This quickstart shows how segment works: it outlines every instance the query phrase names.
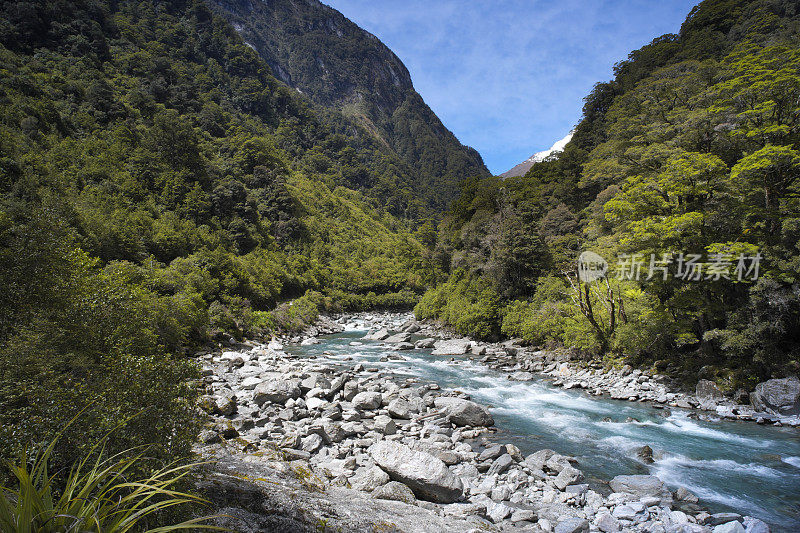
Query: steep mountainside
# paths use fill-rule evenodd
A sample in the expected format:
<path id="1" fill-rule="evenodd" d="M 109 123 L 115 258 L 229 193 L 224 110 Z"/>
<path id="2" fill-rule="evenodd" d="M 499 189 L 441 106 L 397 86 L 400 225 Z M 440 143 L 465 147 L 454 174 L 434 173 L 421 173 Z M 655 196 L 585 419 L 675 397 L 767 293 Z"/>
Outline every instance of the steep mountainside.
<path id="1" fill-rule="evenodd" d="M 399 58 L 373 35 L 357 26 L 337 11 L 315 0 L 209 0 L 219 13 L 230 21 L 243 37 L 268 63 L 276 77 L 307 95 L 316 103 L 341 112 L 363 126 L 416 172 L 416 180 L 412 187 L 415 192 L 425 198 L 427 204 L 439 208 L 445 207 L 456 195 L 460 181 L 467 177 L 489 175 L 477 151 L 461 144 L 430 109 L 414 89 L 408 71 Z"/>
<path id="2" fill-rule="evenodd" d="M 0 2 L 0 287 L 0 457 L 8 458 L 13 448 L 54 435 L 88 401 L 93 408 L 71 427 L 60 448 L 69 457 L 94 443 L 94 438 L 126 421 L 107 446 L 115 451 L 143 443 L 160 442 L 159 456 L 185 457 L 194 437 L 194 388 L 185 385 L 195 368 L 179 355 L 197 344 L 300 328 L 323 308 L 347 309 L 410 306 L 436 272 L 408 222 L 386 212 L 403 209 L 413 197 L 404 164 L 359 128 L 343 122 L 271 76 L 270 69 L 231 26 L 199 0 L 173 0 Z"/>
<path id="3" fill-rule="evenodd" d="M 419 317 L 439 317 L 467 334 L 520 336 L 535 344 L 559 344 L 584 354 L 656 366 L 697 380 L 698 371 L 730 392 L 770 376 L 796 372 L 800 367 L 800 247 L 800 9 L 794 0 L 705 0 L 690 12 L 679 33 L 661 36 L 616 66 L 614 80 L 597 84 L 586 100 L 583 119 L 559 158 L 534 164 L 524 177 L 470 181 L 445 219 L 436 255 L 450 258 L 450 281 L 425 296 L 417 309 Z M 577 256 L 588 249 L 609 261 L 609 284 L 580 284 L 576 278 Z"/>

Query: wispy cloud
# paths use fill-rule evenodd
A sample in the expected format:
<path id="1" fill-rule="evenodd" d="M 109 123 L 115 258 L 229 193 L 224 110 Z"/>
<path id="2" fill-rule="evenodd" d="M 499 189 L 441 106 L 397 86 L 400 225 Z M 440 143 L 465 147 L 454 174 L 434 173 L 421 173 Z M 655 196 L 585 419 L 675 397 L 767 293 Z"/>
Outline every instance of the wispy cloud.
<path id="1" fill-rule="evenodd" d="M 595 83 L 611 78 L 613 64 L 625 58 L 630 51 L 665 33 L 675 32 L 697 0 L 561 0 L 557 2 L 538 0 L 322 0 L 377 36 L 399 56 L 409 68 L 416 88 L 431 107 L 462 142 L 478 149 L 493 172 L 500 173 L 564 136 L 579 119 L 584 97 Z"/>

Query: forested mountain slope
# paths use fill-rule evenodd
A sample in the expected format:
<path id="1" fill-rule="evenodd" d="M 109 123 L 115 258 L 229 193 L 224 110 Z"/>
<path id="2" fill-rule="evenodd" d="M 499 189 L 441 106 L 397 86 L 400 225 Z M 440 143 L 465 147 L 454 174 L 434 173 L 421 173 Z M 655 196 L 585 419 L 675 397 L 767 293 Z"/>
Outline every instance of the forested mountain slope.
<path id="1" fill-rule="evenodd" d="M 614 80 L 598 84 L 585 101 L 584 117 L 558 160 L 536 163 L 523 178 L 474 180 L 468 183 L 443 224 L 436 253 L 451 265 L 449 282 L 427 294 L 416 310 L 420 317 L 440 317 L 466 334 L 521 336 L 533 343 L 563 345 L 583 353 L 686 371 L 688 376 L 714 377 L 726 390 L 751 385 L 759 378 L 796 371 L 800 354 L 800 248 L 800 11 L 796 2 L 775 0 L 705 0 L 690 13 L 678 34 L 659 37 L 616 66 Z M 575 277 L 576 261 L 581 250 L 597 251 L 610 262 L 609 283 L 579 284 Z M 752 268 L 757 253 L 761 255 L 758 281 L 753 271 L 740 282 L 736 267 Z M 687 276 L 690 253 L 702 274 Z M 668 271 L 656 270 L 649 280 L 651 255 Z M 637 282 L 629 267 L 637 263 L 643 273 Z"/>
<path id="2" fill-rule="evenodd" d="M 308 95 L 314 102 L 341 113 L 360 124 L 413 170 L 413 180 L 404 184 L 422 201 L 422 208 L 444 209 L 457 194 L 459 183 L 466 177 L 487 177 L 489 173 L 477 151 L 462 145 L 431 110 L 414 89 L 409 73 L 398 57 L 374 36 L 353 23 L 337 11 L 316 0 L 273 0 L 266 2 L 255 0 L 210 0 L 220 14 L 230 20 L 249 45 L 253 46 L 267 62 L 278 79 Z"/>
<path id="3" fill-rule="evenodd" d="M 174 458 L 187 454 L 195 433 L 194 391 L 185 380 L 196 375 L 193 366 L 179 355 L 188 348 L 207 341 L 297 327 L 321 309 L 409 306 L 435 274 L 422 244 L 413 236 L 407 223 L 390 215 L 392 195 L 375 200 L 375 181 L 402 195 L 403 163 L 363 131 L 309 104 L 306 98 L 272 77 L 269 68 L 229 24 L 200 1 L 60 1 L 45 2 L 7 1 L 0 6 L 0 300 L 0 418 L 2 454 L 55 433 L 83 405 L 93 406 L 70 430 L 59 450 L 85 449 L 99 435 L 135 415 L 135 419 L 113 435 L 111 449 L 158 441 L 154 454 Z M 276 305 L 300 296 L 294 305 Z"/>

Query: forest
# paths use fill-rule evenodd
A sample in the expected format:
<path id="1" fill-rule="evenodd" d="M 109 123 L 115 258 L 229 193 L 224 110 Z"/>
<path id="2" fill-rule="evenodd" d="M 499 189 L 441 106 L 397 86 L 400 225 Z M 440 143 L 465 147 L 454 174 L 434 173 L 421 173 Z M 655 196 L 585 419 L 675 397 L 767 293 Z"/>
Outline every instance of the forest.
<path id="1" fill-rule="evenodd" d="M 189 456 L 207 419 L 199 408 L 201 367 L 192 356 L 203 348 L 300 332 L 322 313 L 414 309 L 417 319 L 441 322 L 461 335 L 487 340 L 511 338 L 618 367 L 627 364 L 696 380 L 710 378 L 726 393 L 800 371 L 800 9 L 794 0 L 705 0 L 689 14 L 679 33 L 661 36 L 616 65 L 612 81 L 598 83 L 585 99 L 582 118 L 564 152 L 534 166 L 520 178 L 491 177 L 476 151 L 461 145 L 412 89 L 399 82 L 388 113 L 378 100 L 352 106 L 352 91 L 369 93 L 371 87 L 315 76 L 314 65 L 299 62 L 312 96 L 288 85 L 261 54 L 271 39 L 279 41 L 274 53 L 296 64 L 321 34 L 293 44 L 289 33 L 244 31 L 257 45 L 245 42 L 223 2 L 138 0 L 13 0 L 0 4 L 0 348 L 0 461 L 49 444 L 51 471 L 63 477 L 77 458 L 120 453 L 148 445 L 132 469 L 145 475 Z M 582 251 L 593 251 L 609 262 L 608 277 L 590 283 L 577 277 L 577 261 Z M 347 25 L 349 45 L 369 61 L 351 67 L 367 77 L 389 49 L 372 56 L 371 41 Z M 334 54 L 324 59 L 344 71 L 349 63 Z"/>
<path id="2" fill-rule="evenodd" d="M 563 347 L 589 358 L 602 357 L 611 365 L 628 363 L 686 376 L 689 382 L 699 376 L 714 380 L 727 392 L 751 388 L 760 380 L 796 372 L 800 363 L 800 262 L 800 104 L 800 15 L 794 2 L 703 1 L 690 13 L 678 34 L 661 36 L 616 65 L 614 80 L 598 84 L 586 98 L 583 116 L 563 154 L 533 166 L 523 178 L 468 179 L 441 224 L 435 254 L 446 258 L 449 280 L 426 293 L 416 310 L 417 318 L 440 318 L 461 333 L 486 338 L 519 337 L 534 345 Z M 588 249 L 610 262 L 606 280 L 586 284 L 577 279 L 577 256 Z M 695 272 L 686 276 L 690 257 Z M 642 275 L 631 276 L 633 265 Z"/>
<path id="3" fill-rule="evenodd" d="M 100 436 L 122 424 L 108 443 L 112 451 L 147 442 L 160 442 L 151 452 L 157 460 L 188 455 L 201 421 L 195 410 L 197 366 L 185 356 L 207 343 L 295 331 L 312 322 L 320 311 L 409 308 L 442 273 L 424 242 L 434 230 L 430 221 L 395 216 L 411 192 L 401 184 L 410 176 L 407 166 L 354 122 L 315 105 L 275 79 L 266 65 L 229 25 L 202 2 L 100 1 L 4 2 L 0 22 L 0 264 L 4 289 L 0 295 L 0 432 L 1 456 L 56 434 L 83 406 L 92 405 L 62 436 L 55 460 L 69 463 L 69 457 L 88 450 Z"/>

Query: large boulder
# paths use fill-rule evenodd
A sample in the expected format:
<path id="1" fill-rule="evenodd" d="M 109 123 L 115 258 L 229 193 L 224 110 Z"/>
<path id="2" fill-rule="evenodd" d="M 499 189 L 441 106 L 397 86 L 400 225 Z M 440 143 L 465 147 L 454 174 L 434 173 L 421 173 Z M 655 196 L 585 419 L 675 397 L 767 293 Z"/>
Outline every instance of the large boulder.
<path id="1" fill-rule="evenodd" d="M 382 402 L 382 394 L 379 392 L 360 392 L 353 397 L 351 401 L 354 408 L 364 410 L 373 410 L 379 408 Z"/>
<path id="2" fill-rule="evenodd" d="M 365 340 L 373 340 L 380 341 L 385 339 L 390 336 L 390 332 L 385 328 L 381 328 L 376 331 L 367 333 L 364 337 Z"/>
<path id="3" fill-rule="evenodd" d="M 490 426 L 495 423 L 488 409 L 474 402 L 460 398 L 450 397 L 437 397 L 434 403 L 436 408 L 444 410 L 449 421 L 458 426 Z"/>
<path id="4" fill-rule="evenodd" d="M 696 395 L 699 400 L 723 400 L 724 395 L 714 382 L 709 380 L 702 379 L 698 381 L 696 388 Z"/>
<path id="5" fill-rule="evenodd" d="M 411 338 L 411 334 L 403 332 L 404 333 L 398 333 L 394 335 L 388 337 L 384 339 L 384 342 L 389 343 L 407 343 Z"/>
<path id="6" fill-rule="evenodd" d="M 267 402 L 272 403 L 283 403 L 292 398 L 298 398 L 301 394 L 301 390 L 299 386 L 299 380 L 293 379 L 286 380 L 282 379 L 271 379 L 273 380 L 264 381 L 257 386 L 254 391 L 253 401 L 260 406 Z"/>
<path id="7" fill-rule="evenodd" d="M 390 416 L 399 419 L 410 419 L 413 412 L 419 412 L 406 398 L 397 398 L 388 403 L 387 409 Z"/>
<path id="8" fill-rule="evenodd" d="M 432 355 L 461 355 L 467 353 L 471 346 L 471 342 L 467 339 L 454 339 L 452 340 L 441 340 L 434 343 L 434 350 L 432 351 Z"/>
<path id="9" fill-rule="evenodd" d="M 664 483 L 657 477 L 650 475 L 620 475 L 613 478 L 609 484 L 615 492 L 632 494 L 640 498 L 645 497 L 655 497 L 660 498 L 662 504 L 672 503 L 672 495 Z"/>
<path id="10" fill-rule="evenodd" d="M 800 414 L 800 380 L 795 376 L 781 379 L 772 379 L 757 385 L 755 391 L 750 395 L 751 403 L 756 410 L 770 412 L 775 414 L 790 415 Z"/>
<path id="11" fill-rule="evenodd" d="M 379 441 L 371 446 L 369 450 L 370 455 L 380 468 L 387 472 L 392 479 L 408 486 L 418 498 L 438 503 L 451 503 L 460 499 L 463 494 L 463 488 L 461 480 L 448 469 L 444 462 L 428 453 L 420 451 L 411 450 L 408 446 L 392 441 Z"/>

